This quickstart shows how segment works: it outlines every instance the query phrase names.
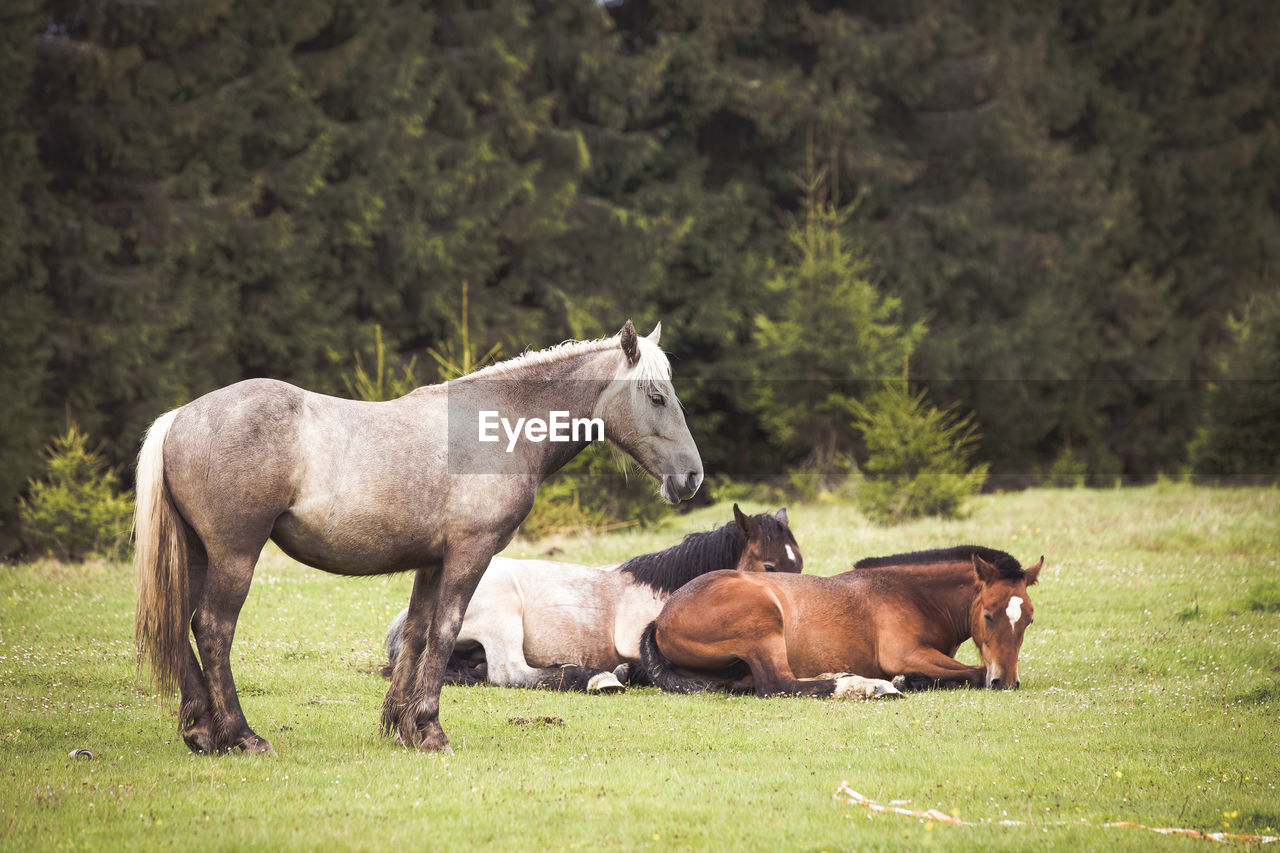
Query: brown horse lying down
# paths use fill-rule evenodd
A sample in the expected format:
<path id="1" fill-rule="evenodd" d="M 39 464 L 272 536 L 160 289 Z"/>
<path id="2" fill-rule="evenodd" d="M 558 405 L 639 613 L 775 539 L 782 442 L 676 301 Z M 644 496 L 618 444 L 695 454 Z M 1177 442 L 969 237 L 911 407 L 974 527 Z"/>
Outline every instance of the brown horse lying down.
<path id="1" fill-rule="evenodd" d="M 895 685 L 918 689 L 931 686 L 1018 687 L 1018 657 L 1025 630 L 1034 612 L 1026 588 L 1036 582 L 1044 559 L 1025 569 L 1007 553 L 976 546 L 960 547 L 863 560 L 851 571 L 833 577 L 715 572 L 699 577 L 676 592 L 641 638 L 641 657 L 646 674 L 660 688 L 678 693 L 714 689 L 760 694 L 840 695 L 842 684 L 831 673 L 856 673 L 869 679 L 895 679 Z M 972 636 L 985 666 L 964 665 L 952 657 L 960 645 Z"/>

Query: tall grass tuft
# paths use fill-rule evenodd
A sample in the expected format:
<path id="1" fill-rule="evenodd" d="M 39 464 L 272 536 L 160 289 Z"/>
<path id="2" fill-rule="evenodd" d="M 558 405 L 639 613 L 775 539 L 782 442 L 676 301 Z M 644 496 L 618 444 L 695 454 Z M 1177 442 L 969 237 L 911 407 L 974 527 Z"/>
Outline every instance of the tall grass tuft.
<path id="1" fill-rule="evenodd" d="M 1268 613 L 1280 612 L 1280 580 L 1273 578 L 1258 581 L 1252 586 L 1247 595 L 1246 601 L 1250 610 Z"/>

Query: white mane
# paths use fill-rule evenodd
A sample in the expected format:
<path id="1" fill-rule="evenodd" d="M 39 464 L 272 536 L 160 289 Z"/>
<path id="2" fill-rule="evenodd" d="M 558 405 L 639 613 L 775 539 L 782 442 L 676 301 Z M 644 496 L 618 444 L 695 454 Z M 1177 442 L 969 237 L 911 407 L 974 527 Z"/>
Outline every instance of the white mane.
<path id="1" fill-rule="evenodd" d="M 566 341 L 539 351 L 529 351 L 510 359 L 487 367 L 456 380 L 515 378 L 516 375 L 538 367 L 552 365 L 580 355 L 614 349 L 618 353 L 619 369 L 613 378 L 632 381 L 640 389 L 670 381 L 671 371 L 669 360 L 658 345 L 646 337 L 637 336 L 639 359 L 635 365 L 627 365 L 621 351 L 620 334 L 608 338 L 586 341 Z"/>

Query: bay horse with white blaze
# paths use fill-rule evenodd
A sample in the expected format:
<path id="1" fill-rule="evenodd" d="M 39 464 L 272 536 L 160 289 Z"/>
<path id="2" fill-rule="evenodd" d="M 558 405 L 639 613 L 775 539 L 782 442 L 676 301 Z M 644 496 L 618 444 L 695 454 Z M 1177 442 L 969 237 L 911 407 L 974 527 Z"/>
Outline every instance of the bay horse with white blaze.
<path id="1" fill-rule="evenodd" d="M 861 560 L 855 569 L 833 577 L 715 574 L 700 577 L 674 594 L 641 639 L 642 662 L 648 676 L 660 688 L 680 693 L 717 689 L 760 694 L 839 695 L 844 687 L 829 673 L 853 673 L 871 679 L 896 679 L 894 683 L 914 690 L 932 686 L 1019 687 L 1018 657 L 1025 630 L 1034 616 L 1026 588 L 1036 582 L 1044 559 L 1025 569 L 1009 554 L 974 545 Z M 971 636 L 985 664 L 970 667 L 954 659 L 957 648 Z"/>
<path id="2" fill-rule="evenodd" d="M 617 337 L 569 343 L 516 358 L 442 385 L 423 387 L 391 402 L 363 402 L 321 395 L 270 379 L 249 380 L 215 391 L 162 416 L 151 427 L 138 457 L 136 524 L 139 587 L 136 633 L 139 655 L 148 657 L 161 690 L 181 689 L 180 731 L 193 752 L 271 751 L 270 744 L 248 727 L 229 666 L 231 643 L 261 549 L 269 538 L 295 559 L 328 572 L 355 576 L 415 570 L 403 645 L 382 709 L 382 729 L 406 745 L 446 751 L 449 743 L 439 721 L 439 696 L 445 668 L 464 611 L 482 573 L 531 509 L 540 483 L 587 446 L 585 437 L 551 441 L 528 430 L 507 445 L 484 437 L 482 418 L 495 414 L 519 424 L 562 417 L 602 421 L 606 437 L 661 483 L 661 495 L 672 503 L 692 497 L 702 482 L 702 463 L 671 386 L 669 362 L 658 346 L 659 329 L 641 339 L 629 320 Z"/>
<path id="3" fill-rule="evenodd" d="M 446 683 L 476 683 L 486 681 L 499 686 L 575 690 L 597 693 L 621 691 L 640 659 L 639 644 L 642 631 L 655 618 L 670 595 L 693 578 L 717 570 L 756 572 L 801 572 L 804 562 L 784 511 L 747 516 L 734 504 L 734 521 L 710 531 L 689 534 L 681 542 L 663 551 L 634 557 L 621 564 L 598 568 L 561 562 L 494 557 L 466 609 L 446 675 Z M 392 672 L 401 648 L 406 609 L 393 620 L 387 635 L 389 662 L 384 674 Z"/>

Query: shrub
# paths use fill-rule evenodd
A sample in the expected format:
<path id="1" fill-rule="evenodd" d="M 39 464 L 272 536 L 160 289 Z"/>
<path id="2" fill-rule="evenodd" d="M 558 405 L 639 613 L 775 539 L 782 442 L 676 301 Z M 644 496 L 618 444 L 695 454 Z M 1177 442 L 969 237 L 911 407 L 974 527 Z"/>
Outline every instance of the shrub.
<path id="1" fill-rule="evenodd" d="M 1087 474 L 1087 463 L 1083 458 L 1079 457 L 1068 446 L 1054 462 L 1049 470 L 1045 483 L 1048 487 L 1057 488 L 1081 488 L 1085 485 Z"/>
<path id="2" fill-rule="evenodd" d="M 852 401 L 853 425 L 861 434 L 869 457 L 863 467 L 866 477 L 857 489 L 855 501 L 871 520 L 881 523 L 896 523 L 907 519 L 926 516 L 956 517 L 962 513 L 965 501 L 980 489 L 988 475 L 985 463 L 970 469 L 969 460 L 979 438 L 971 414 L 959 418 L 951 407 L 940 409 L 926 404 L 923 391 L 913 394 L 903 381 L 876 392 L 867 401 Z"/>
<path id="3" fill-rule="evenodd" d="M 91 554 L 117 556 L 127 547 L 134 502 L 129 495 L 117 492 L 118 478 L 98 453 L 88 448 L 87 436 L 72 425 L 45 450 L 46 473 L 43 480 L 28 482 L 28 497 L 20 502 L 20 514 L 26 531 L 36 549 L 67 559 L 79 559 Z"/>

